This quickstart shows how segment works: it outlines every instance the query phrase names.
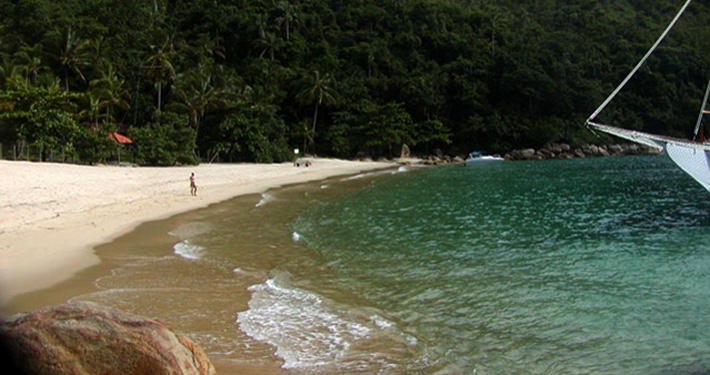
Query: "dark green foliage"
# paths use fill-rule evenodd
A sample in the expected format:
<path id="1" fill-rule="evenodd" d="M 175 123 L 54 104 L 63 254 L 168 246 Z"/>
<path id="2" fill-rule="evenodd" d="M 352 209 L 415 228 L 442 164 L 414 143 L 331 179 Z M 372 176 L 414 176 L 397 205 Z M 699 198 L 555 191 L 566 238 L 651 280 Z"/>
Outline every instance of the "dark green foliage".
<path id="1" fill-rule="evenodd" d="M 395 156 L 400 150 L 402 144 L 415 145 L 414 124 L 410 115 L 403 108 L 402 103 L 389 103 L 385 105 L 378 105 L 368 101 L 361 104 L 357 110 L 353 131 L 355 141 L 359 149 L 373 155 Z"/>
<path id="2" fill-rule="evenodd" d="M 230 115 L 218 125 L 219 132 L 223 134 L 223 141 L 216 144 L 214 149 L 225 152 L 230 156 L 240 161 L 252 161 L 269 163 L 273 161 L 271 154 L 269 141 L 263 133 L 257 119 L 248 117 L 241 113 Z"/>
<path id="3" fill-rule="evenodd" d="M 586 142 L 595 140 L 582 123 L 628 73 L 682 5 L 682 0 L 618 1 L 529 1 L 359 0 L 348 2 L 324 0 L 244 0 L 240 1 L 94 0 L 0 0 L 0 79 L 2 95 L 22 89 L 48 87 L 85 95 L 86 100 L 76 101 L 69 93 L 60 109 L 70 116 L 55 112 L 33 122 L 71 128 L 71 120 L 100 129 L 103 123 L 119 123 L 152 140 L 165 139 L 163 133 L 192 131 L 200 155 L 224 154 L 221 160 L 277 161 L 291 158 L 293 148 L 304 148 L 311 153 L 348 157 L 364 151 L 374 156 L 395 156 L 404 142 L 417 154 L 439 149 L 462 154 L 476 148 L 500 153 L 513 148 L 540 146 L 549 142 Z M 677 136 L 689 136 L 709 73 L 710 50 L 703 43 L 710 38 L 707 4 L 695 1 L 662 45 L 599 119 L 618 126 Z M 151 116 L 156 111 L 185 113 L 190 121 L 158 126 Z M 173 151 L 154 149 L 144 162 L 170 161 Z M 18 135 L 5 107 L 6 116 L 0 134 L 4 140 Z M 44 138 L 28 129 L 22 135 L 28 139 Z M 76 137 L 71 129 L 64 138 Z"/>
<path id="4" fill-rule="evenodd" d="M 105 129 L 98 131 L 91 131 L 82 129 L 75 140 L 76 153 L 80 161 L 90 163 L 96 163 L 105 161 L 112 156 L 111 154 L 119 147 L 126 147 L 120 145 L 115 141 L 108 137 L 109 132 Z"/>
<path id="5" fill-rule="evenodd" d="M 210 133 L 211 139 L 210 153 L 220 152 L 230 161 L 243 161 L 263 163 L 290 161 L 293 155 L 287 146 L 285 138 L 285 126 L 282 120 L 264 113 L 260 117 L 258 111 L 243 109 L 236 111 L 226 116 Z"/>
<path id="6" fill-rule="evenodd" d="M 169 166 L 181 164 L 197 164 L 198 161 L 194 155 L 194 151 L 196 134 L 195 130 L 188 125 L 188 118 L 174 113 L 155 113 L 153 122 L 141 128 L 132 128 L 128 134 L 134 143 L 134 155 L 135 161 L 141 164 L 164 166 Z"/>
<path id="7" fill-rule="evenodd" d="M 28 87 L 28 88 L 5 92 L 0 94 L 0 122 L 1 134 L 9 141 L 21 141 L 34 144 L 44 150 L 58 150 L 73 151 L 75 141 L 81 130 L 72 116 L 70 111 L 74 101 L 78 100 L 78 95 L 65 93 L 55 87 Z"/>

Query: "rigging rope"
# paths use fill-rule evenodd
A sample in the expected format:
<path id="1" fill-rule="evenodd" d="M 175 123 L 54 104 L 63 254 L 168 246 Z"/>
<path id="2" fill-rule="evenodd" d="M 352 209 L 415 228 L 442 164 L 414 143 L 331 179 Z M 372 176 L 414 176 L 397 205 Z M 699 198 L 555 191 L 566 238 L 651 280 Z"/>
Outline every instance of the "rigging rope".
<path id="1" fill-rule="evenodd" d="M 586 121 L 587 124 L 593 120 L 608 104 L 618 93 L 645 62 L 668 33 L 680 17 L 692 0 L 687 0 L 671 22 L 660 36 L 648 51 L 634 68 L 619 85 L 611 94 L 594 112 Z"/>

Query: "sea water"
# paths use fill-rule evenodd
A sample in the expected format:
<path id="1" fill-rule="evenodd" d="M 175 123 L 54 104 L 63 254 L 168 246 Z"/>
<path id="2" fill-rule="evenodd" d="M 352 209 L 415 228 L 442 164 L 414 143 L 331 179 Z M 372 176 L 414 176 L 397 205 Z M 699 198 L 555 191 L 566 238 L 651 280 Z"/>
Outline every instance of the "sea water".
<path id="1" fill-rule="evenodd" d="M 236 360 L 268 358 L 278 361 L 285 372 L 296 374 L 697 374 L 710 372 L 710 206 L 708 193 L 662 156 L 501 163 L 477 166 L 409 167 L 277 190 L 180 216 L 168 224 L 161 241 L 100 251 L 104 257 L 121 260 L 111 273 L 95 281 L 98 291 L 78 296 L 159 318 L 204 346 L 209 355 Z"/>

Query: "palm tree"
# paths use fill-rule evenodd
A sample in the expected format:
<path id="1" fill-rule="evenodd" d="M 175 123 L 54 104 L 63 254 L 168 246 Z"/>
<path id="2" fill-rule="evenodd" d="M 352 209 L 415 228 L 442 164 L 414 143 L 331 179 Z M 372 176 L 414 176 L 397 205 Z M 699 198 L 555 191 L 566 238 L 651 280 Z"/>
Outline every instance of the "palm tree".
<path id="1" fill-rule="evenodd" d="M 224 47 L 220 43 L 220 38 L 211 36 L 207 33 L 203 33 L 198 35 L 194 43 L 190 48 L 193 55 L 199 59 L 208 58 L 212 58 L 217 57 L 223 59 L 225 58 L 225 51 Z"/>
<path id="2" fill-rule="evenodd" d="M 248 105 L 249 109 L 261 115 L 272 114 L 277 112 L 279 107 L 274 104 L 275 98 L 274 92 L 263 85 L 256 85 L 254 86 L 246 87 L 244 91 L 244 100 Z"/>
<path id="3" fill-rule="evenodd" d="M 9 88 L 12 77 L 16 75 L 18 71 L 17 67 L 11 59 L 4 55 L 0 55 L 2 58 L 0 62 L 0 90 L 8 90 Z"/>
<path id="4" fill-rule="evenodd" d="M 169 37 L 168 37 L 161 47 L 153 46 L 153 53 L 147 58 L 146 63 L 147 75 L 151 77 L 157 88 L 158 96 L 158 112 L 161 108 L 162 83 L 171 81 L 176 77 L 176 73 L 171 61 L 174 54 L 173 45 Z"/>
<path id="5" fill-rule="evenodd" d="M 179 75 L 176 79 L 175 90 L 178 100 L 170 104 L 169 108 L 176 111 L 187 113 L 191 123 L 197 134 L 199 131 L 200 123 L 205 114 L 210 110 L 226 105 L 233 91 L 231 85 L 229 75 L 224 72 L 221 66 L 213 66 L 210 64 L 199 64 L 196 69 L 191 70 L 184 74 Z"/>
<path id="6" fill-rule="evenodd" d="M 314 136 L 316 132 L 316 127 L 319 109 L 320 105 L 328 106 L 336 104 L 335 96 L 335 92 L 332 86 L 332 81 L 329 74 L 324 75 L 326 76 L 321 77 L 318 71 L 314 71 L 312 76 L 309 77 L 304 80 L 304 84 L 301 90 L 296 96 L 302 105 L 308 105 L 315 104 L 314 112 L 311 130 L 311 134 Z M 306 140 L 304 136 L 304 151 L 306 147 Z"/>
<path id="7" fill-rule="evenodd" d="M 275 53 L 276 49 L 280 46 L 281 39 L 277 37 L 274 33 L 270 32 L 266 32 L 263 37 L 259 39 L 258 44 L 263 48 L 261 54 L 260 52 L 259 58 L 263 58 L 266 53 L 269 52 L 269 59 L 274 62 L 275 57 Z"/>
<path id="8" fill-rule="evenodd" d="M 33 46 L 22 46 L 14 55 L 14 60 L 19 66 L 25 80 L 26 85 L 35 85 L 38 81 L 39 74 L 43 71 L 43 67 L 41 58 L 42 44 L 36 44 Z M 8 79 L 12 77 L 12 71 L 8 69 L 5 73 Z"/>
<path id="9" fill-rule="evenodd" d="M 103 108 L 100 98 L 90 91 L 87 91 L 83 97 L 83 101 L 82 106 L 83 107 L 78 114 L 79 119 L 83 119 L 87 120 L 90 130 L 95 131 L 99 129 L 99 119 L 106 117 L 100 113 Z"/>
<path id="10" fill-rule="evenodd" d="M 373 74 L 373 68 L 377 69 L 377 60 L 388 62 L 389 60 L 389 52 L 386 47 L 376 41 L 371 42 L 363 42 L 352 48 L 356 53 L 364 57 L 366 63 L 367 73 L 367 77 L 371 78 Z"/>
<path id="11" fill-rule="evenodd" d="M 291 26 L 295 21 L 297 17 L 296 12 L 296 7 L 292 5 L 287 1 L 279 1 L 276 5 L 277 9 L 282 13 L 277 19 L 278 24 L 284 26 L 286 35 L 285 37 L 286 41 L 289 41 L 290 35 L 290 30 Z"/>
<path id="12" fill-rule="evenodd" d="M 89 44 L 88 48 L 90 57 L 91 64 L 93 68 L 99 70 L 103 69 L 104 64 L 108 61 L 106 55 L 105 40 L 103 36 L 98 36 L 97 38 L 93 38 L 89 40 Z"/>
<path id="13" fill-rule="evenodd" d="M 81 68 L 89 65 L 90 57 L 90 46 L 88 41 L 79 37 L 69 28 L 62 32 L 55 31 L 55 46 L 58 53 L 59 62 L 64 72 L 65 80 L 65 91 L 69 91 L 69 78 L 70 72 L 79 77 L 82 81 L 87 82 Z"/>
<path id="14" fill-rule="evenodd" d="M 109 120 L 114 120 L 113 115 L 114 106 L 127 111 L 130 107 L 126 99 L 129 95 L 129 91 L 124 80 L 119 77 L 112 64 L 105 63 L 106 69 L 102 73 L 102 77 L 91 82 L 90 88 L 101 101 L 101 106 L 106 109 L 106 118 Z"/>

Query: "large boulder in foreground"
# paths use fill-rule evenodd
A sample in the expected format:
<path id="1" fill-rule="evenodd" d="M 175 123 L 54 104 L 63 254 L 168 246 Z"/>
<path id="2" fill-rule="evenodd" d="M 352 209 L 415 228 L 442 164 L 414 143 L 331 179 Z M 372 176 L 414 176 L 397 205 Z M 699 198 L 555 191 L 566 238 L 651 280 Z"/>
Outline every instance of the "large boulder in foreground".
<path id="1" fill-rule="evenodd" d="M 0 335 L 14 358 L 16 364 L 28 374 L 56 375 L 61 374 L 81 375 L 85 374 L 122 375 L 157 374 L 176 375 L 215 375 L 216 370 L 204 351 L 187 337 L 177 334 L 160 322 L 92 303 L 79 302 L 44 308 L 31 313 L 16 315 L 0 321 Z"/>

